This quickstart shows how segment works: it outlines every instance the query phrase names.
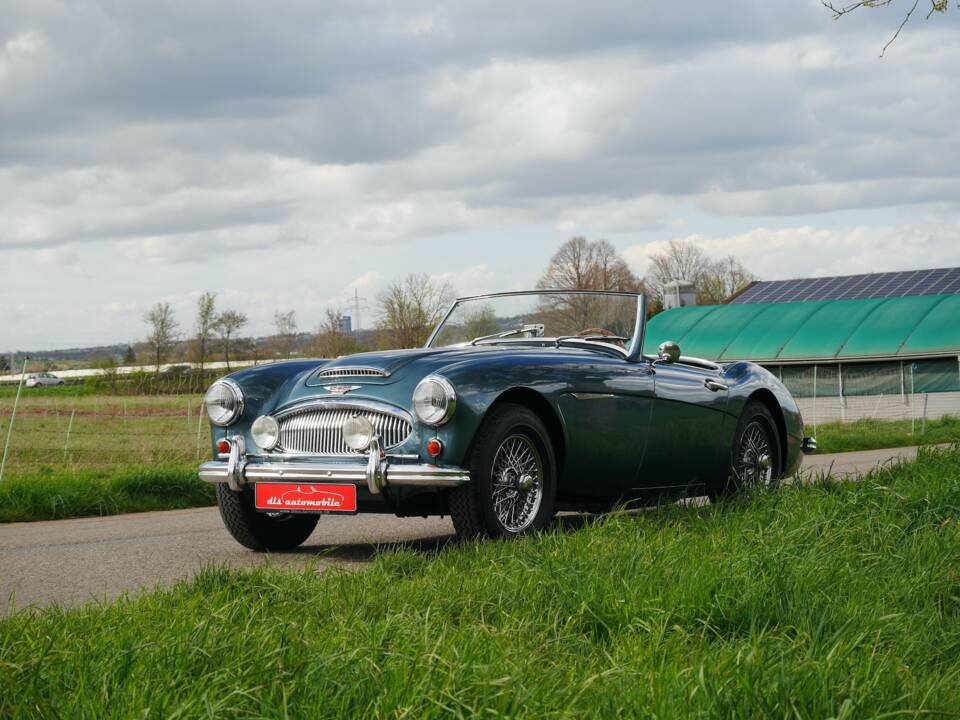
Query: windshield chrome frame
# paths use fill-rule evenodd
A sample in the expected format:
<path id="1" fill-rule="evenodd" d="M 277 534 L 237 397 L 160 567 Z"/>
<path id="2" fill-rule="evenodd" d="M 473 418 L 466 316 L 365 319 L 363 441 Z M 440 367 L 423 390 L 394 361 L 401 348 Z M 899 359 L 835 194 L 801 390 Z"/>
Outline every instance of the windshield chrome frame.
<path id="1" fill-rule="evenodd" d="M 637 311 L 635 325 L 630 352 L 626 354 L 626 359 L 630 361 L 636 361 L 642 357 L 643 342 L 645 334 L 646 296 L 642 293 L 633 293 L 613 291 L 553 289 L 544 290 L 511 291 L 461 297 L 453 302 L 426 341 L 424 348 L 433 348 L 433 343 L 442 328 L 457 306 L 462 302 L 512 296 L 564 294 L 597 295 L 635 298 L 637 302 Z M 608 345 L 597 341 L 593 341 L 600 345 Z M 552 338 L 543 338 L 545 342 Z M 585 345 L 591 341 L 584 341 Z M 456 344 L 449 347 L 457 347 Z"/>

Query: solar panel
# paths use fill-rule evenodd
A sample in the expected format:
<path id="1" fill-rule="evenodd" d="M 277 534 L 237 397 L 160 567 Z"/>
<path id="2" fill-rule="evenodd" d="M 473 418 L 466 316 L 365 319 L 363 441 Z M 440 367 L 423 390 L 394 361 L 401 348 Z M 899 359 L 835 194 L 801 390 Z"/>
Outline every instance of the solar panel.
<path id="1" fill-rule="evenodd" d="M 960 268 L 939 268 L 939 269 L 876 273 L 816 278 L 758 282 L 730 301 L 733 304 L 756 303 L 776 303 L 841 299 L 877 298 L 949 294 L 960 294 Z"/>

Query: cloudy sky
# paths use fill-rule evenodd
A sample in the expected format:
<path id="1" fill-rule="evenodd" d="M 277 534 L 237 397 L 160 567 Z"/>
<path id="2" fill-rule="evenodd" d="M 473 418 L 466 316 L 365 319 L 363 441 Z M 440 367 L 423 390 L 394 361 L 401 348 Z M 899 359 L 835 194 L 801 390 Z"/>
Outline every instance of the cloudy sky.
<path id="1" fill-rule="evenodd" d="M 738 0 L 734 3 L 373 1 L 324 2 L 0 0 L 0 351 L 126 342 L 144 336 L 143 311 L 158 300 L 172 303 L 185 330 L 200 292 L 218 291 L 220 305 L 248 313 L 251 334 L 268 334 L 275 309 L 295 309 L 302 329 L 314 329 L 327 305 L 346 306 L 355 288 L 371 307 L 384 284 L 414 270 L 441 275 L 463 293 L 532 286 L 557 246 L 574 233 L 611 240 L 639 274 L 646 271 L 647 255 L 672 238 L 693 238 L 712 254 L 734 253 L 764 279 L 960 265 L 959 12 L 912 21 L 882 60 L 877 56 L 904 13 L 903 3 L 833 21 L 817 0 Z"/>

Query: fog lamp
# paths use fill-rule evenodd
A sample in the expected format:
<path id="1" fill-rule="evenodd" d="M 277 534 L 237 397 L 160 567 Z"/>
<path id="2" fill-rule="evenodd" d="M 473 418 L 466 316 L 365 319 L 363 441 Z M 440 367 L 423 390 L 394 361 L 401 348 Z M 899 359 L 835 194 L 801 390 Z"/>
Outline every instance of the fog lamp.
<path id="1" fill-rule="evenodd" d="M 265 450 L 271 450 L 275 448 L 279 441 L 279 427 L 277 421 L 269 415 L 257 417 L 251 427 L 251 435 L 255 443 L 261 448 Z"/>
<path id="2" fill-rule="evenodd" d="M 343 440 L 349 448 L 355 451 L 362 451 L 367 449 L 372 441 L 375 433 L 375 430 L 370 420 L 362 416 L 354 416 L 343 422 L 342 429 Z"/>

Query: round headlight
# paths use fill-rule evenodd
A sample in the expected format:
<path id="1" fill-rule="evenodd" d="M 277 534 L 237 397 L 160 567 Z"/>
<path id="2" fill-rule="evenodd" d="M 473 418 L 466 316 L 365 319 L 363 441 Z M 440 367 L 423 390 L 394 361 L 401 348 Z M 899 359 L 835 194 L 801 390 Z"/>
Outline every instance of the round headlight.
<path id="1" fill-rule="evenodd" d="M 439 426 L 450 420 L 456 410 L 456 394 L 451 384 L 441 376 L 433 375 L 425 378 L 416 386 L 413 396 L 413 410 L 420 421 L 428 425 Z"/>
<path id="2" fill-rule="evenodd" d="M 230 425 L 238 419 L 243 409 L 243 394 L 238 385 L 231 380 L 221 380 L 216 382 L 210 387 L 205 396 L 204 403 L 209 417 L 212 423 L 221 427 Z"/>
<path id="3" fill-rule="evenodd" d="M 271 450 L 276 447 L 279 440 L 279 426 L 276 420 L 268 415 L 257 417 L 251 427 L 251 435 L 256 445 L 265 450 Z"/>
<path id="4" fill-rule="evenodd" d="M 367 449 L 372 441 L 375 431 L 374 427 L 370 421 L 366 417 L 360 416 L 355 416 L 347 419 L 343 424 L 341 429 L 344 441 L 352 450 L 358 451 L 362 451 Z"/>

